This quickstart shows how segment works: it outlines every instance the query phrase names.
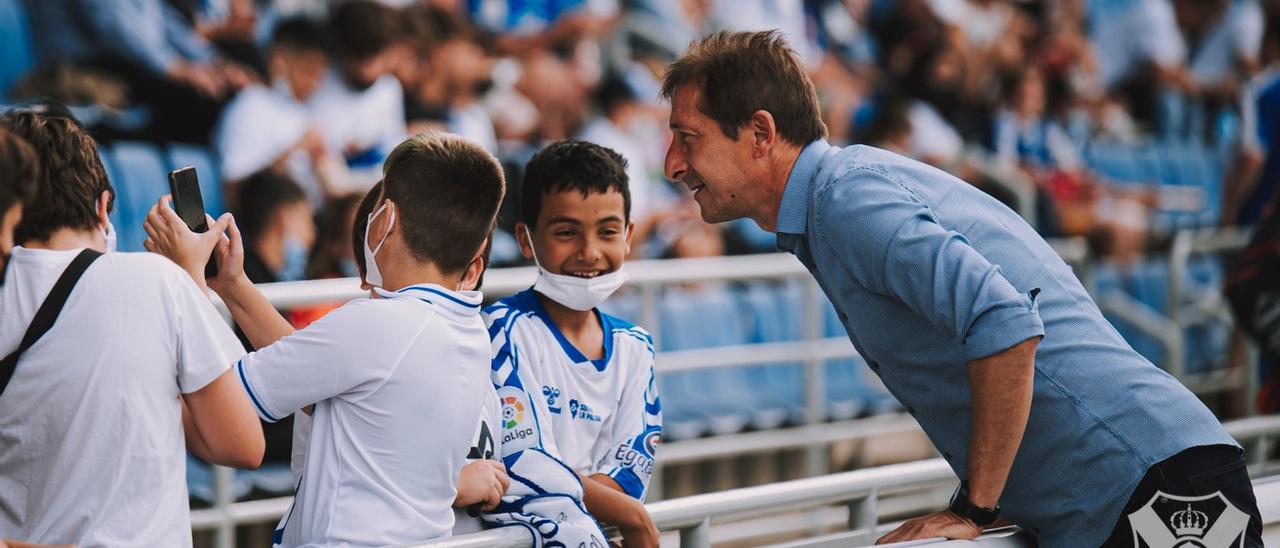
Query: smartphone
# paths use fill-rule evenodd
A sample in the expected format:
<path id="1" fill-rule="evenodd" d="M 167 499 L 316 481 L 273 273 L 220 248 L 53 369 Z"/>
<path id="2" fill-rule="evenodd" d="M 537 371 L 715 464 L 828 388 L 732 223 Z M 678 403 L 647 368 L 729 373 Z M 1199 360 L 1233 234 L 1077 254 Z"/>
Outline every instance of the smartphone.
<path id="1" fill-rule="evenodd" d="M 169 183 L 174 209 L 179 216 L 193 232 L 202 233 L 209 230 L 200 187 L 196 171 L 193 166 L 186 166 L 174 170 L 169 173 Z M 206 278 L 211 278 L 217 275 L 216 259 L 212 254 L 205 268 Z"/>

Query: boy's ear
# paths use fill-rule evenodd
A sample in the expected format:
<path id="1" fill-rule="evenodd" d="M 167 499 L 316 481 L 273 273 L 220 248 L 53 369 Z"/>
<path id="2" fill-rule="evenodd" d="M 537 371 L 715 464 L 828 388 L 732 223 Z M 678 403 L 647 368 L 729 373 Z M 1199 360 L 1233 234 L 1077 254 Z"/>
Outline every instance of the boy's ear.
<path id="1" fill-rule="evenodd" d="M 626 227 L 625 240 L 625 248 L 624 257 L 629 257 L 631 253 L 633 241 L 635 236 L 636 226 L 634 222 L 629 222 Z"/>
<path id="2" fill-rule="evenodd" d="M 518 222 L 515 226 L 515 233 L 522 257 L 526 259 L 532 259 L 534 255 L 532 245 L 530 238 L 531 232 L 531 228 L 525 222 Z"/>

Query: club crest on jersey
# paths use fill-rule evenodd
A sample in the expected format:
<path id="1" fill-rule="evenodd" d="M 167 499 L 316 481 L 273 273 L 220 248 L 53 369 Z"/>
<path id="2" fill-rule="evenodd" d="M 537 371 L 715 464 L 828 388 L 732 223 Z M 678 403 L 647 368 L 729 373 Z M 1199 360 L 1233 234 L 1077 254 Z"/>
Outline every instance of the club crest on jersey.
<path id="1" fill-rule="evenodd" d="M 598 414 L 594 413 L 590 406 L 575 399 L 570 399 L 569 406 L 571 418 L 584 420 L 594 422 L 601 422 L 602 420 Z"/>
<path id="2" fill-rule="evenodd" d="M 524 391 L 514 387 L 504 387 L 498 390 L 499 399 L 502 405 L 502 444 L 503 454 L 510 454 L 516 451 L 536 446 L 537 442 L 536 428 L 532 410 L 529 404 L 527 395 Z"/>
<path id="3" fill-rule="evenodd" d="M 546 399 L 549 411 L 554 414 L 561 414 L 562 410 L 562 407 L 556 405 L 561 393 L 559 388 L 545 385 L 542 388 L 542 393 Z"/>
<path id="4" fill-rule="evenodd" d="M 651 456 L 656 455 L 656 449 L 660 442 L 660 432 L 654 431 L 645 435 L 643 441 L 643 446 L 648 455 Z"/>

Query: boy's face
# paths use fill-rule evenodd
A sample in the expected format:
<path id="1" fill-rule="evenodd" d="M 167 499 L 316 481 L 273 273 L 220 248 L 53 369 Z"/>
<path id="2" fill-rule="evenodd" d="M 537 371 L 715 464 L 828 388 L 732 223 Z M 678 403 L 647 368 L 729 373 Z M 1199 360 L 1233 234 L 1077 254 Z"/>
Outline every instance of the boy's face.
<path id="1" fill-rule="evenodd" d="M 301 102 L 305 102 L 318 88 L 321 83 L 328 65 L 327 57 L 320 51 L 282 51 L 273 55 L 272 62 L 272 71 L 278 78 L 282 77 L 288 84 L 295 98 Z"/>
<path id="2" fill-rule="evenodd" d="M 535 251 L 539 264 L 549 273 L 591 278 L 618 270 L 629 252 L 633 230 L 625 218 L 625 204 L 622 194 L 613 190 L 603 193 L 591 193 L 585 196 L 576 190 L 544 194 L 536 226 L 528 226 L 528 236 L 522 226 L 516 229 L 523 257 L 532 258 Z"/>

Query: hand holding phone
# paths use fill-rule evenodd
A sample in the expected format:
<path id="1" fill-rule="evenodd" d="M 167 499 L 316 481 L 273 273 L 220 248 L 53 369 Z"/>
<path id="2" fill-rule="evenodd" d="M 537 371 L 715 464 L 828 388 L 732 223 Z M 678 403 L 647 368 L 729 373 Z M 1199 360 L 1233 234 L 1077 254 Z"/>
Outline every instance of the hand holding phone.
<path id="1" fill-rule="evenodd" d="M 169 185 L 175 211 L 193 233 L 203 233 L 208 231 L 209 227 L 196 171 L 193 166 L 186 166 L 169 172 Z M 211 254 L 205 268 L 205 279 L 216 277 L 217 271 L 216 253 Z"/>

